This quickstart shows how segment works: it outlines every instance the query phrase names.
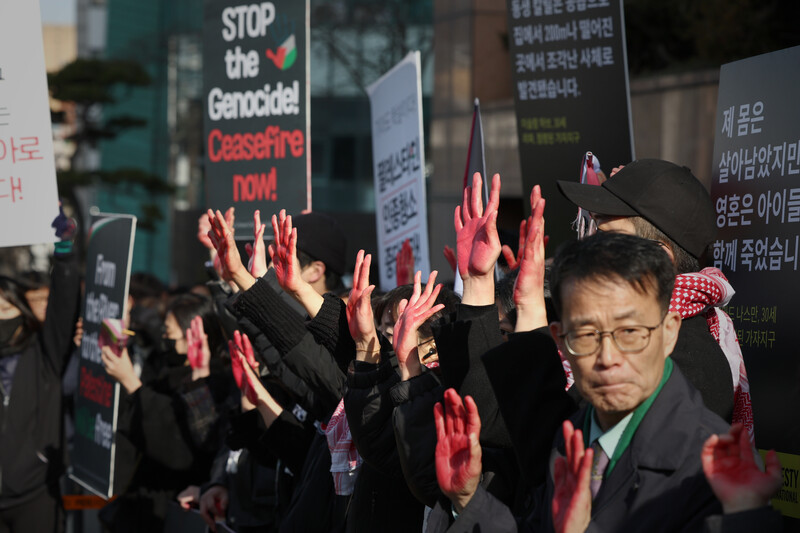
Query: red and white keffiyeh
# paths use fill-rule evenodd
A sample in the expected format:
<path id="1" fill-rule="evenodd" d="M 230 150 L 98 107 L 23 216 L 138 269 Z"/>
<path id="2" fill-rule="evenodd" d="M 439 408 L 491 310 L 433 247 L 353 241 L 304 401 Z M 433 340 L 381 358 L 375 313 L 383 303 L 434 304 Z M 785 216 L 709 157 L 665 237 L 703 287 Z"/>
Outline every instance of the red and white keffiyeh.
<path id="1" fill-rule="evenodd" d="M 352 494 L 359 467 L 363 461 L 357 451 L 352 439 L 351 433 L 344 409 L 344 403 L 342 398 L 327 424 L 322 424 L 321 428 L 325 433 L 331 457 L 331 471 L 337 495 L 348 495 Z"/>
<path id="2" fill-rule="evenodd" d="M 747 375 L 735 328 L 729 316 L 719 308 L 729 303 L 735 292 L 722 272 L 716 268 L 705 268 L 699 273 L 678 274 L 669 308 L 669 312 L 678 312 L 682 318 L 689 318 L 704 313 L 711 333 L 719 344 L 729 363 L 733 380 L 734 402 L 733 423 L 741 423 L 748 430 L 751 442 L 754 442 L 753 412 Z"/>

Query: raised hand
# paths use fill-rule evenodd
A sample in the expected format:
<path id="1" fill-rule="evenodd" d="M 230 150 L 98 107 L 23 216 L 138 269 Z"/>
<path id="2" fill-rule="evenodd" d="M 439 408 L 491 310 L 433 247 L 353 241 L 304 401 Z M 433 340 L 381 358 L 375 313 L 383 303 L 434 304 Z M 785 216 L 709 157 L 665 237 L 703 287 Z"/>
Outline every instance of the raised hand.
<path id="1" fill-rule="evenodd" d="M 502 253 L 508 265 L 509 270 L 513 270 L 517 268 L 522 258 L 525 239 L 527 232 L 527 219 L 523 219 L 520 223 L 519 234 L 519 241 L 517 251 L 517 255 L 515 256 L 512 249 L 507 245 L 502 245 Z"/>
<path id="2" fill-rule="evenodd" d="M 613 177 L 614 175 L 625 167 L 625 165 L 619 165 L 621 166 L 615 167 L 613 168 L 610 174 L 610 177 Z"/>
<path id="3" fill-rule="evenodd" d="M 204 214 L 199 217 L 198 222 L 198 230 L 197 237 L 200 242 L 209 250 L 214 253 L 216 253 L 215 248 L 208 234 L 211 230 L 211 225 L 209 218 L 207 214 Z"/>
<path id="4" fill-rule="evenodd" d="M 434 416 L 437 433 L 437 444 L 435 454 L 435 460 L 437 479 L 442 492 L 453 502 L 456 512 L 460 513 L 469 502 L 477 489 L 482 469 L 482 452 L 479 442 L 481 423 L 477 407 L 471 396 L 466 396 L 463 405 L 459 394 L 451 387 L 444 393 L 444 401 L 434 405 Z"/>
<path id="5" fill-rule="evenodd" d="M 274 244 L 269 246 L 269 253 L 275 270 L 277 281 L 284 290 L 302 304 L 310 317 L 314 318 L 324 302 L 323 297 L 306 281 L 301 276 L 302 269 L 297 258 L 297 230 L 292 228 L 292 217 L 286 215 L 285 210 L 281 210 L 278 217 L 273 215 L 272 224 L 275 237 Z"/>
<path id="6" fill-rule="evenodd" d="M 499 204 L 500 178 L 499 174 L 494 175 L 488 204 L 484 210 L 482 197 L 483 193 L 482 179 L 479 173 L 474 173 L 472 186 L 464 189 L 462 206 L 456 206 L 454 219 L 457 238 L 457 259 L 459 275 L 465 280 L 473 276 L 482 276 L 493 275 L 493 269 L 501 251 L 501 247 L 496 227 L 497 211 Z"/>
<path id="7" fill-rule="evenodd" d="M 591 500 L 590 479 L 594 452 L 591 448 L 584 450 L 582 430 L 574 430 L 572 423 L 568 420 L 563 423 L 563 430 L 566 453 L 566 457 L 557 457 L 554 467 L 554 493 L 552 503 L 552 513 L 555 533 L 583 533 L 589 525 L 591 514 Z"/>
<path id="8" fill-rule="evenodd" d="M 269 246 L 269 253 L 275 269 L 277 279 L 282 288 L 293 295 L 300 290 L 301 284 L 305 283 L 301 278 L 301 268 L 296 254 L 297 232 L 292 226 L 292 217 L 286 215 L 286 210 L 281 210 L 278 216 L 273 215 L 271 221 L 274 234 L 274 244 Z"/>
<path id="9" fill-rule="evenodd" d="M 398 318 L 395 324 L 392 341 L 402 379 L 407 380 L 421 373 L 421 365 L 417 350 L 418 342 L 418 328 L 429 318 L 434 314 L 444 308 L 443 304 L 434 305 L 442 286 L 435 283 L 438 272 L 432 271 L 424 291 L 421 290 L 421 271 L 417 271 L 414 282 L 414 288 L 411 298 L 401 300 L 398 306 Z"/>
<path id="10" fill-rule="evenodd" d="M 525 225 L 527 231 L 520 245 L 519 273 L 515 283 L 513 296 L 517 313 L 517 319 L 515 331 L 528 331 L 548 325 L 544 296 L 545 250 L 544 217 L 545 199 L 541 197 L 541 189 L 537 184 L 533 189 L 530 197 L 532 213 Z"/>
<path id="11" fill-rule="evenodd" d="M 233 212 L 231 207 L 226 213 L 225 218 L 220 211 L 208 211 L 208 219 L 212 229 L 207 233 L 216 250 L 223 279 L 232 280 L 241 290 L 246 290 L 255 283 L 255 279 L 249 273 L 242 262 L 234 237 L 232 222 L 233 222 Z"/>
<path id="12" fill-rule="evenodd" d="M 766 473 L 756 464 L 748 433 L 741 424 L 733 424 L 728 434 L 713 435 L 706 440 L 701 455 L 704 473 L 714 493 L 722 504 L 725 514 L 753 509 L 767 505 L 770 498 L 776 494 L 782 483 L 781 467 L 774 450 L 769 451 L 765 459 Z"/>
<path id="13" fill-rule="evenodd" d="M 142 384 L 135 372 L 129 356 L 127 348 L 123 348 L 119 356 L 115 355 L 110 346 L 103 346 L 101 350 L 101 359 L 107 374 L 120 383 L 130 395 L 137 390 Z"/>
<path id="14" fill-rule="evenodd" d="M 190 328 L 186 330 L 185 334 L 187 342 L 187 358 L 192 369 L 192 381 L 209 376 L 210 372 L 209 366 L 210 360 L 210 351 L 206 335 L 204 330 L 202 317 L 198 315 L 193 318 L 190 325 Z"/>
<path id="15" fill-rule="evenodd" d="M 240 333 L 238 330 L 234 332 L 234 340 L 230 341 L 228 345 L 231 358 L 231 365 L 233 374 L 237 385 L 245 396 L 253 405 L 257 405 L 258 397 L 257 391 L 249 385 L 249 381 L 246 377 L 246 371 L 245 366 L 255 369 L 259 368 L 259 363 L 255 360 L 253 347 L 247 335 Z"/>
<path id="16" fill-rule="evenodd" d="M 266 251 L 263 237 L 266 225 L 261 223 L 260 211 L 256 210 L 254 214 L 254 240 L 253 244 L 246 244 L 245 247 L 249 256 L 248 271 L 254 277 L 258 278 L 263 276 L 267 272 Z"/>
<path id="17" fill-rule="evenodd" d="M 364 250 L 360 250 L 357 255 L 353 278 L 353 287 L 347 302 L 346 311 L 350 333 L 356 345 L 356 358 L 361 361 L 376 362 L 380 361 L 380 347 L 375 326 L 375 322 L 371 302 L 371 294 L 376 286 L 369 284 L 369 273 L 371 262 L 371 254 L 365 254 Z"/>
<path id="18" fill-rule="evenodd" d="M 413 250 L 410 244 L 410 239 L 406 239 L 402 244 L 401 250 L 396 254 L 396 266 L 397 286 L 405 285 L 413 282 L 414 262 L 414 257 Z"/>
<path id="19" fill-rule="evenodd" d="M 457 268 L 457 260 L 455 251 L 447 245 L 445 245 L 443 250 L 443 254 L 448 263 L 455 274 Z"/>

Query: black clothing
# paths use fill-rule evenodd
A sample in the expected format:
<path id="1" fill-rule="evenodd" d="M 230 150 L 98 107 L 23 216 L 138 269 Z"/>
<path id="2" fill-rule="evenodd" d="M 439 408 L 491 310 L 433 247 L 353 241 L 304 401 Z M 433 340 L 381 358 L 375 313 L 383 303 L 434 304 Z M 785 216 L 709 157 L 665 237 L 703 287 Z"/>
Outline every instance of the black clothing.
<path id="1" fill-rule="evenodd" d="M 729 426 L 704 406 L 700 395 L 689 383 L 676 366 L 647 412 L 613 470 L 605 478 L 592 504 L 592 516 L 588 531 L 650 532 L 655 531 L 702 531 L 706 517 L 721 513 L 721 508 L 702 472 L 700 453 L 705 440 L 712 434 L 725 433 Z M 429 531 L 471 531 L 476 527 L 483 531 L 517 531 L 517 525 L 509 510 L 480 487 L 454 525 L 448 502 L 440 502 L 429 520 Z M 564 456 L 563 434 L 556 432 L 546 486 L 537 492 L 536 509 L 518 526 L 521 531 L 545 532 L 553 530 L 551 507 L 553 492 L 553 465 L 557 456 Z M 587 411 L 585 407 L 571 417 L 574 426 L 583 429 Z"/>
<path id="2" fill-rule="evenodd" d="M 9 395 L 4 387 L 0 387 L 0 510 L 11 512 L 16 507 L 40 499 L 49 489 L 58 495 L 57 482 L 63 470 L 64 456 L 62 445 L 62 377 L 71 351 L 72 337 L 79 307 L 80 287 L 80 269 L 72 253 L 64 255 L 55 254 L 50 293 L 45 320 L 40 330 L 34 333 L 22 350 L 16 364 L 13 377 L 13 392 Z"/>
<path id="3" fill-rule="evenodd" d="M 709 331 L 707 320 L 701 315 L 682 320 L 677 342 L 671 357 L 691 384 L 701 393 L 704 405 L 727 422 L 731 423 L 734 406 L 734 393 L 732 377 L 728 360 L 718 344 Z"/>

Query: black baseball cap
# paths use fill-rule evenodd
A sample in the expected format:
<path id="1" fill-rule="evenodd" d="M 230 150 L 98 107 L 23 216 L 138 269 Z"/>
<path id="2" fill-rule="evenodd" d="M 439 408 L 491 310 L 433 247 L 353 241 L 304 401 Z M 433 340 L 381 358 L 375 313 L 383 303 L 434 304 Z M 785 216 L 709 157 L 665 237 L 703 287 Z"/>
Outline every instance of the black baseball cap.
<path id="1" fill-rule="evenodd" d="M 641 159 L 629 164 L 599 186 L 561 180 L 557 182 L 560 191 L 569 201 L 582 208 L 600 215 L 629 217 L 640 216 L 651 223 L 694 257 L 699 258 L 716 237 L 717 229 L 712 201 L 706 189 L 687 167 L 656 159 Z"/>

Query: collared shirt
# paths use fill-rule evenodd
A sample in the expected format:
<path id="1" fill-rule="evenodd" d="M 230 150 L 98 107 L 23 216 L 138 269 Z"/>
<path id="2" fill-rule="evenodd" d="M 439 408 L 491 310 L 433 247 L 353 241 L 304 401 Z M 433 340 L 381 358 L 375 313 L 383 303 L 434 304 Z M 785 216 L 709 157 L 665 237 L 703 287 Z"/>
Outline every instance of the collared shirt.
<path id="1" fill-rule="evenodd" d="M 624 431 L 627 427 L 633 415 L 633 411 L 608 430 L 604 432 L 597 422 L 596 417 L 596 413 L 591 418 L 591 426 L 589 440 L 591 446 L 596 440 L 609 458 L 614 456 L 615 450 Z"/>

